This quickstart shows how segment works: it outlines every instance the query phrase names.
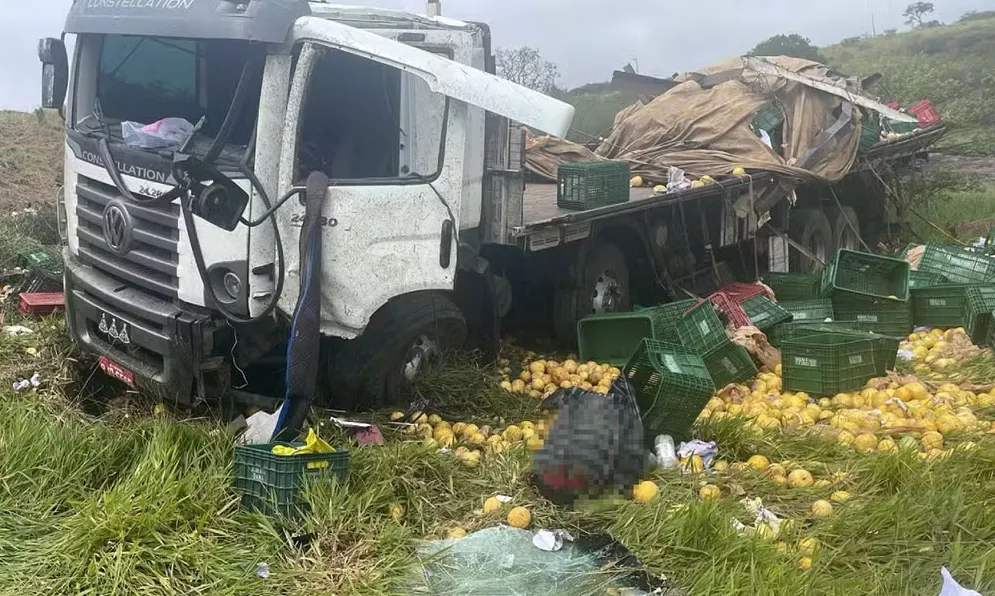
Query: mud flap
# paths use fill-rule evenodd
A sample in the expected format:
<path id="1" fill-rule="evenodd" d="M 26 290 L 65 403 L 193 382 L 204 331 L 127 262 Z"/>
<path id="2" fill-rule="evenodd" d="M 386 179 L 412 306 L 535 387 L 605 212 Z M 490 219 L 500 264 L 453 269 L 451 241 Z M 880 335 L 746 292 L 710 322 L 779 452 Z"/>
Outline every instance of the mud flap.
<path id="1" fill-rule="evenodd" d="M 321 264 L 322 248 L 320 218 L 323 204 L 328 187 L 328 177 L 320 172 L 313 172 L 307 177 L 305 199 L 305 214 L 299 240 L 300 266 L 300 290 L 292 321 L 287 350 L 286 392 L 273 435 L 273 441 L 293 441 L 297 440 L 316 393 L 319 366 L 320 332 Z"/>

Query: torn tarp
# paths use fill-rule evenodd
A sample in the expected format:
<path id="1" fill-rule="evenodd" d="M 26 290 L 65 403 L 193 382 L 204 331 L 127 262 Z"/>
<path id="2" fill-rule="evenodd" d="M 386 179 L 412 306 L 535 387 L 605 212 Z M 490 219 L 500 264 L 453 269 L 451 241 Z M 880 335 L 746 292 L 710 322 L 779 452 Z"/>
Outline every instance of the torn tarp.
<path id="1" fill-rule="evenodd" d="M 651 184 L 668 184 L 671 165 L 693 176 L 731 176 L 736 167 L 776 173 L 797 184 L 812 181 L 838 180 L 849 173 L 855 161 L 863 123 L 872 111 L 838 95 L 812 86 L 820 84 L 843 90 L 852 100 L 864 92 L 857 80 L 840 77 L 822 64 L 788 57 L 766 57 L 762 63 L 799 80 L 753 70 L 750 60 L 741 58 L 675 77 L 676 85 L 644 105 L 630 106 L 617 115 L 612 132 L 601 142 L 592 159 L 584 147 L 565 141 L 545 138 L 530 140 L 525 157 L 530 171 L 554 180 L 558 163 L 607 158 L 629 162 L 632 175 L 638 175 Z M 777 152 L 754 124 L 755 117 L 765 111 L 777 112 L 783 124 L 782 150 Z M 870 98 L 866 98 L 865 105 L 881 105 Z"/>

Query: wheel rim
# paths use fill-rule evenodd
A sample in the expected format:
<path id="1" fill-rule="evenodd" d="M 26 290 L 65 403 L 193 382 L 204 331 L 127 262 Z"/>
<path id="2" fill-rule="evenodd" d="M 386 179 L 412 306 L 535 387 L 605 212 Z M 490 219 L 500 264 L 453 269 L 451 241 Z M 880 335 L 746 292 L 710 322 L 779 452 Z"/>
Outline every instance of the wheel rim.
<path id="1" fill-rule="evenodd" d="M 431 366 L 431 362 L 438 357 L 439 351 L 436 342 L 426 335 L 417 337 L 408 350 L 402 368 L 402 374 L 406 381 L 412 382 L 421 374 Z"/>
<path id="2" fill-rule="evenodd" d="M 617 279 L 613 273 L 609 271 L 603 271 L 599 276 L 592 291 L 591 302 L 592 311 L 596 313 L 615 312 L 618 308 L 621 301 L 621 287 Z"/>

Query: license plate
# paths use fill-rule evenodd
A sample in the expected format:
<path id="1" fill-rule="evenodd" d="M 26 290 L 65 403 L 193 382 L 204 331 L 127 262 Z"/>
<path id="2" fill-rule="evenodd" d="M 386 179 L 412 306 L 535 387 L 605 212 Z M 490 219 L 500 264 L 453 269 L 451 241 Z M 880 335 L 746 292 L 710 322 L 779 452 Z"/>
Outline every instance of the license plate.
<path id="1" fill-rule="evenodd" d="M 99 365 L 102 371 L 108 375 L 121 381 L 134 388 L 134 378 L 132 373 L 106 357 L 101 357 L 99 360 Z"/>

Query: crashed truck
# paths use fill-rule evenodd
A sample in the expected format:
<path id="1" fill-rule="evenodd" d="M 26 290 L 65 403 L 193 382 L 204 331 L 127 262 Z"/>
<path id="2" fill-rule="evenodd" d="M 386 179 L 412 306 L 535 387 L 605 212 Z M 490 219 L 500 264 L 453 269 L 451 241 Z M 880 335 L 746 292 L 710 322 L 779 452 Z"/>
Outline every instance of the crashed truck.
<path id="1" fill-rule="evenodd" d="M 68 329 L 82 351 L 97 356 L 108 375 L 182 405 L 229 396 L 234 371 L 273 362 L 287 368 L 288 390 L 342 409 L 374 407 L 397 401 L 446 349 L 470 343 L 494 354 L 502 330 L 539 325 L 566 343 L 575 341 L 576 322 L 590 313 L 617 311 L 706 292 L 735 278 L 754 279 L 762 270 L 816 266 L 839 245 L 875 241 L 900 209 L 895 170 L 928 148 L 942 130 L 918 130 L 858 152 L 863 123 L 881 115 L 906 124 L 913 118 L 875 102 L 856 84 L 816 64 L 782 59 L 744 62 L 681 76 L 670 89 L 619 115 L 613 130 L 596 151 L 566 143 L 573 107 L 496 77 L 489 27 L 442 17 L 436 0 L 424 15 L 294 0 L 74 0 L 62 36 L 40 41 L 44 106 L 62 110 L 66 125 L 65 186 L 59 198 Z M 625 160 L 649 185 L 632 189 L 627 202 L 578 212 L 557 207 L 556 163 L 576 158 Z M 671 166 L 691 176 L 711 176 L 715 184 L 656 193 L 651 186 L 668 183 Z M 764 143 L 751 123 L 765 109 L 781 115 L 777 145 Z M 67 56 L 65 34 L 75 36 L 73 56 Z"/>

